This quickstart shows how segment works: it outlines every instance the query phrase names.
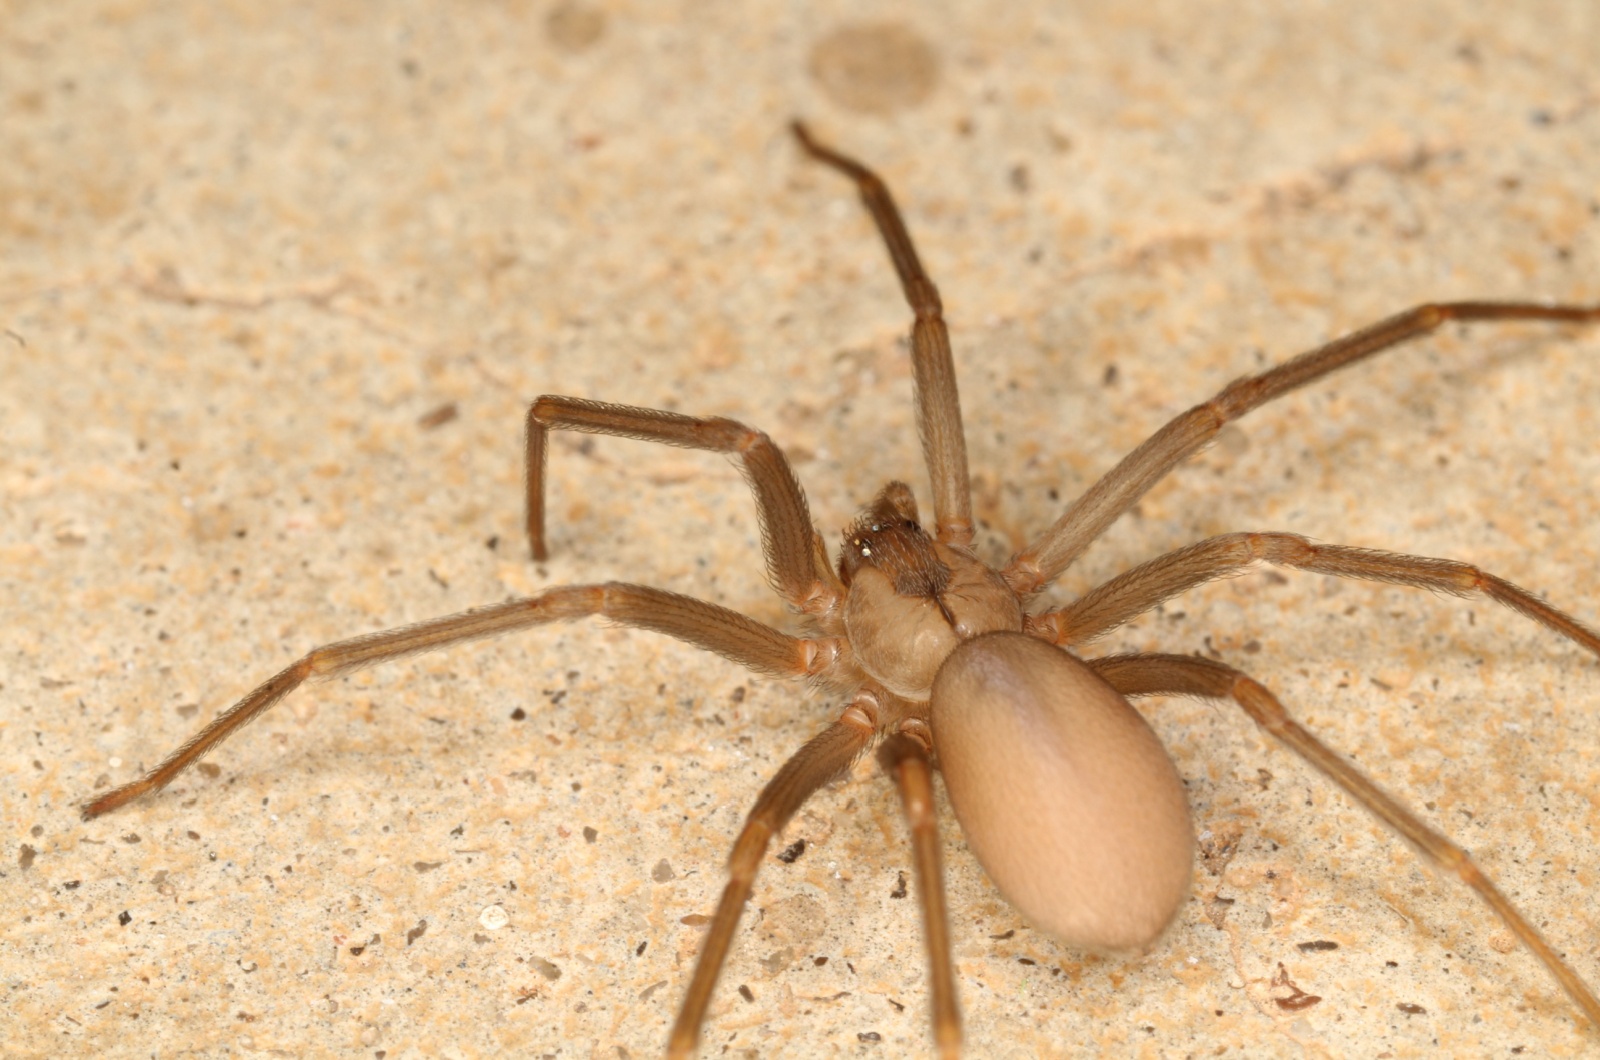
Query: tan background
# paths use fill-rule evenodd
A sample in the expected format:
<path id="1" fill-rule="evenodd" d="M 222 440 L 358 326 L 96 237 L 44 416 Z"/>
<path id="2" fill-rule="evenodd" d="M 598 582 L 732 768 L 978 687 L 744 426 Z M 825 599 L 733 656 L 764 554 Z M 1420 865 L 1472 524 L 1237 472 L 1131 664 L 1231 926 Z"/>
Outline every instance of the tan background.
<path id="1" fill-rule="evenodd" d="M 554 557 L 534 567 L 519 536 L 519 422 L 528 399 L 547 391 L 746 418 L 786 446 L 830 535 L 891 475 L 926 489 L 912 433 L 901 305 L 882 251 L 843 181 L 800 158 L 783 126 L 793 114 L 882 169 L 897 190 L 951 310 L 986 554 L 1001 559 L 1165 418 L 1242 374 L 1415 301 L 1446 296 L 1600 298 L 1600 8 L 1589 2 L 1462 2 L 1395 5 L 1199 5 L 885 4 L 0 4 L 0 734 L 1 1050 L 10 1055 L 650 1056 L 659 1051 L 716 893 L 728 845 L 755 791 L 836 706 L 653 635 L 579 624 L 396 664 L 296 694 L 169 792 L 86 826 L 73 803 L 152 764 L 214 712 L 316 643 L 570 582 L 618 577 L 695 593 L 778 623 L 783 614 L 762 582 L 748 492 L 717 457 L 563 435 L 553 450 Z M 1143 962 L 1083 958 L 1034 933 L 992 892 L 952 827 L 946 838 L 958 966 L 972 1055 L 1574 1055 L 1596 1044 L 1552 982 L 1461 887 L 1442 880 L 1223 704 L 1156 700 L 1148 709 L 1182 769 L 1211 857 L 1169 938 Z M 1224 530 L 1262 529 L 1471 560 L 1598 618 L 1600 332 L 1542 327 L 1461 328 L 1256 414 L 1152 495 L 1060 582 L 1058 600 L 1160 551 Z M 1591 981 L 1600 981 L 1600 680 L 1582 651 L 1491 605 L 1311 577 L 1254 575 L 1185 596 L 1104 645 L 1216 653 L 1265 679 L 1318 731 L 1470 848 Z M 891 790 L 866 764 L 790 828 L 811 845 L 793 865 L 768 859 L 707 1029 L 708 1054 L 897 1056 L 926 1049 L 924 965 L 912 901 L 892 897 L 908 859 Z"/>

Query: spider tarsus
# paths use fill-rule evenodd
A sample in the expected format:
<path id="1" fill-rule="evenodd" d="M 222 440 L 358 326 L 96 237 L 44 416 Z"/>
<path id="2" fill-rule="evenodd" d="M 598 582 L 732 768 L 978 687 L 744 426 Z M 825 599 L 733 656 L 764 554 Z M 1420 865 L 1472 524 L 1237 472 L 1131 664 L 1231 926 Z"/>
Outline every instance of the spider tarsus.
<path id="1" fill-rule="evenodd" d="M 116 788 L 109 792 L 80 806 L 80 818 L 85 821 L 91 821 L 122 806 L 146 793 L 150 787 L 147 781 L 142 780 Z"/>
<path id="2" fill-rule="evenodd" d="M 883 183 L 877 175 L 858 162 L 826 146 L 812 136 L 807 126 L 799 119 L 791 120 L 791 129 L 805 151 L 815 159 L 843 172 L 851 177 L 864 187 L 883 188 Z"/>

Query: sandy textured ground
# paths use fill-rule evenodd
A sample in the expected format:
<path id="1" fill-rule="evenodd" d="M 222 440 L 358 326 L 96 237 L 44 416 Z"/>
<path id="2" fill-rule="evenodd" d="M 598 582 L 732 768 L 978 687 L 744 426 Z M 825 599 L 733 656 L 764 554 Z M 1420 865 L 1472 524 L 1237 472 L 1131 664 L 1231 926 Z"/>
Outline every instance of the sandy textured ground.
<path id="1" fill-rule="evenodd" d="M 799 156 L 784 126 L 797 113 L 890 178 L 945 295 L 954 329 L 986 555 L 1002 559 L 1159 422 L 1234 378 L 1411 303 L 1440 297 L 1600 298 L 1600 11 L 1592 2 L 1257 5 L 1222 17 L 1181 2 L 1126 9 L 1030 3 L 850 4 L 0 3 L 0 822 L 0 1051 L 8 1055 L 651 1056 L 659 1051 L 712 907 L 728 845 L 757 789 L 838 706 L 650 634 L 579 624 L 425 657 L 301 691 L 166 793 L 85 825 L 74 804 L 152 764 L 213 713 L 317 643 L 571 582 L 624 578 L 704 596 L 776 623 L 785 616 L 763 583 L 748 492 L 718 457 L 563 435 L 553 450 L 553 558 L 535 566 L 519 536 L 520 418 L 533 395 L 555 392 L 748 419 L 786 447 L 830 536 L 890 476 L 925 487 L 910 418 L 903 303 L 849 186 Z M 1192 900 L 1161 947 L 1141 962 L 1084 958 L 1035 933 L 992 891 L 952 825 L 946 836 L 956 954 L 972 1056 L 1557 1056 L 1593 1051 L 1600 1037 L 1464 888 L 1442 879 L 1224 704 L 1152 700 L 1207 841 Z M 1468 559 L 1600 620 L 1600 329 L 1461 327 L 1252 416 L 1151 495 L 1061 581 L 1058 601 L 1160 551 L 1227 529 L 1286 529 L 1333 541 Z M 1102 646 L 1210 653 L 1260 675 L 1313 727 L 1468 847 L 1590 981 L 1600 981 L 1600 672 L 1581 650 L 1492 605 L 1295 574 L 1257 574 L 1189 594 Z M 794 823 L 804 856 L 767 862 L 706 1032 L 706 1056 L 912 1056 L 927 1049 L 924 967 L 912 901 L 895 897 L 909 864 L 892 791 L 866 764 Z"/>

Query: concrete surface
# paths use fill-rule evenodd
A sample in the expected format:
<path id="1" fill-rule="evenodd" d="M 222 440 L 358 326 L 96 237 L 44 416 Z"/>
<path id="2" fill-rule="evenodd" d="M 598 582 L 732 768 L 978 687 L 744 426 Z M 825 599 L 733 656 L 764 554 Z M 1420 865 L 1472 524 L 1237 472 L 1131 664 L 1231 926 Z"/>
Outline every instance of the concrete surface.
<path id="1" fill-rule="evenodd" d="M 86 825 L 73 805 L 152 764 L 208 717 L 315 644 L 564 583 L 623 578 L 698 594 L 780 623 L 760 572 L 748 492 L 717 458 L 609 439 L 560 438 L 552 455 L 554 556 L 531 565 L 519 536 L 519 422 L 529 399 L 548 391 L 748 419 L 787 447 L 829 536 L 890 476 L 925 490 L 910 419 L 903 304 L 850 187 L 800 158 L 784 127 L 794 114 L 889 177 L 950 307 L 987 554 L 1002 559 L 1163 419 L 1241 375 L 1416 301 L 1454 296 L 1600 299 L 1600 10 L 1586 0 L 1506 5 L 1463 1 L 1377 6 L 997 4 L 424 4 L 0 4 L 0 623 L 1 1051 L 9 1056 L 650 1056 L 660 1052 L 740 819 L 763 781 L 837 706 L 650 634 L 577 624 L 387 666 L 295 694 L 168 792 Z M 952 825 L 946 839 L 956 951 L 971 1056 L 1560 1056 L 1592 1052 L 1600 1038 L 1491 916 L 1221 703 L 1151 701 L 1208 841 L 1192 901 L 1159 949 L 1141 961 L 1087 959 L 1035 933 L 991 890 Z M 1254 415 L 1156 491 L 1060 582 L 1057 601 L 1163 550 L 1227 529 L 1288 529 L 1326 540 L 1468 559 L 1600 620 L 1599 329 L 1459 327 Z M 1592 982 L 1600 981 L 1600 676 L 1584 652 L 1489 604 L 1299 575 L 1254 575 L 1192 593 L 1101 646 L 1215 653 L 1266 680 L 1317 731 L 1466 846 Z M 706 1031 L 705 1056 L 903 1056 L 927 1051 L 925 972 L 913 902 L 894 897 L 909 862 L 890 788 L 869 767 L 814 802 L 784 837 L 809 843 L 793 865 L 769 857 Z"/>

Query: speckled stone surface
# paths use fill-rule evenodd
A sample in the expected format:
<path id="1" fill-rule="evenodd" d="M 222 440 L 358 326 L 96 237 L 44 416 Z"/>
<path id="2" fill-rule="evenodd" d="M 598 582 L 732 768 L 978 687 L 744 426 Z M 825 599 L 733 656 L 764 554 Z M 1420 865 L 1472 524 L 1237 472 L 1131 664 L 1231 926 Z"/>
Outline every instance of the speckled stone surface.
<path id="1" fill-rule="evenodd" d="M 904 310 L 881 248 L 845 182 L 800 157 L 784 128 L 794 114 L 889 178 L 950 308 L 985 555 L 1001 560 L 1163 420 L 1243 374 L 1417 301 L 1455 296 L 1600 299 L 1600 8 L 1572 2 L 1256 6 L 1219 16 L 1188 4 L 861 4 L 0 4 L 0 812 L 0 1053 L 10 1056 L 652 1056 L 661 1050 L 742 816 L 764 780 L 838 705 L 651 634 L 577 623 L 427 656 L 301 690 L 164 793 L 86 825 L 74 804 L 149 767 L 206 719 L 317 643 L 569 583 L 621 578 L 697 594 L 778 624 L 785 615 L 763 582 L 748 491 L 718 457 L 560 435 L 551 458 L 553 557 L 535 566 L 520 535 L 520 423 L 528 400 L 549 391 L 749 420 L 786 447 L 829 536 L 890 476 L 925 490 L 910 410 Z M 955 952 L 972 1056 L 1559 1056 L 1593 1052 L 1600 1037 L 1489 914 L 1224 704 L 1159 699 L 1144 706 L 1185 776 L 1204 847 L 1190 904 L 1144 960 L 1085 958 L 1034 932 L 996 895 L 945 818 Z M 1471 561 L 1600 620 L 1600 330 L 1494 325 L 1445 333 L 1252 415 L 1143 500 L 1053 590 L 1058 602 L 1147 557 L 1217 532 L 1254 528 Z M 1584 651 L 1491 604 L 1308 576 L 1257 573 L 1188 594 L 1095 647 L 1209 653 L 1256 673 L 1310 726 L 1467 847 L 1591 982 L 1600 981 L 1600 674 Z M 705 1032 L 705 1056 L 906 1056 L 928 1051 L 924 963 L 896 797 L 867 763 L 808 807 L 783 838 L 808 844 L 793 864 L 768 857 Z"/>

